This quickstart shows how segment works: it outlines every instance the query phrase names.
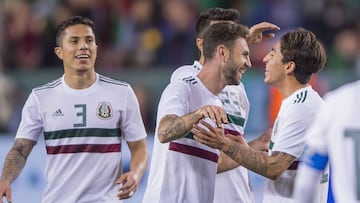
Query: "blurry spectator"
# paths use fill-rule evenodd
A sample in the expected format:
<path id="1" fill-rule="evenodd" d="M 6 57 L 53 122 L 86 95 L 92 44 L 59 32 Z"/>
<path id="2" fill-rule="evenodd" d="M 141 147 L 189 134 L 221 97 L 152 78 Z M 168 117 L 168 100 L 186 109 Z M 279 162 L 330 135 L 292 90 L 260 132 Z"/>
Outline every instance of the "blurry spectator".
<path id="1" fill-rule="evenodd" d="M 9 127 L 13 113 L 15 108 L 14 97 L 16 90 L 15 82 L 11 79 L 4 75 L 2 71 L 1 60 L 0 62 L 0 133 L 8 132 L 9 131 Z"/>
<path id="2" fill-rule="evenodd" d="M 162 66 L 175 67 L 185 61 L 192 60 L 196 50 L 195 43 L 191 37 L 194 33 L 193 26 L 195 16 L 204 8 L 217 6 L 227 8 L 231 7 L 240 10 L 242 18 L 246 24 L 254 24 L 264 20 L 271 21 L 279 24 L 283 31 L 300 26 L 313 30 L 323 40 L 326 47 L 332 47 L 337 33 L 350 24 L 359 23 L 360 13 L 360 2 L 356 0 L 267 0 L 247 0 L 243 1 L 233 0 L 199 0 L 168 0 L 164 1 L 154 0 L 64 0 L 51 1 L 45 0 L 3 0 L 1 6 L 3 18 L 1 26 L 4 39 L 4 52 L 0 54 L 4 57 L 3 62 L 7 69 L 31 69 L 57 67 L 61 64 L 52 54 L 54 46 L 52 38 L 54 37 L 54 27 L 62 20 L 71 15 L 84 15 L 93 19 L 97 27 L 98 45 L 101 52 L 98 58 L 98 64 L 102 69 L 113 70 L 128 68 L 150 68 Z M 256 67 L 258 55 L 262 60 L 263 54 L 254 53 L 254 67 Z"/>
<path id="3" fill-rule="evenodd" d="M 155 126 L 155 119 L 154 115 L 152 111 L 153 109 L 150 98 L 151 93 L 150 93 L 148 88 L 144 85 L 139 84 L 132 87 L 138 100 L 140 108 L 141 115 L 147 132 L 154 132 Z"/>
<path id="4" fill-rule="evenodd" d="M 336 34 L 333 45 L 330 49 L 329 53 L 328 66 L 329 68 L 333 68 L 346 70 L 353 71 L 355 68 L 357 57 L 359 57 L 360 53 L 360 36 L 358 32 L 354 29 L 345 29 Z"/>
<path id="5" fill-rule="evenodd" d="M 196 14 L 195 5 L 191 1 L 177 0 L 169 0 L 165 1 L 161 1 L 161 5 L 162 11 L 163 22 L 161 22 L 160 28 L 163 38 L 163 43 L 158 53 L 157 58 L 157 65 L 171 65 L 171 67 L 176 67 L 193 60 L 196 55 L 197 51 L 193 37 L 195 35 L 194 24 L 195 20 L 194 19 Z"/>
<path id="6" fill-rule="evenodd" d="M 6 50 L 3 54 L 4 54 L 4 63 L 9 67 L 15 67 L 15 68 L 31 70 L 36 69 L 40 66 L 42 61 L 43 55 L 42 56 L 43 51 L 40 43 L 42 39 L 41 36 L 45 25 L 44 18 L 41 18 L 35 15 L 30 6 L 26 1 L 10 1 L 8 0 L 3 3 L 5 15 L 4 20 L 4 39 Z"/>
<path id="7" fill-rule="evenodd" d="M 119 24 L 117 32 L 117 44 L 119 51 L 119 55 L 121 64 L 128 67 L 139 68 L 137 67 L 147 68 L 154 65 L 156 54 L 157 49 L 161 46 L 162 42 L 162 37 L 160 32 L 155 26 L 155 6 L 156 6 L 152 0 L 134 0 L 129 7 L 128 11 L 124 11 L 124 15 L 122 15 Z"/>
<path id="8" fill-rule="evenodd" d="M 342 29 L 350 24 L 354 23 L 359 20 L 360 15 L 359 11 L 360 7 L 360 2 L 355 0 L 316 0 L 318 1 L 310 0 L 302 0 L 303 7 L 304 19 L 304 26 L 312 29 L 323 41 L 327 47 L 332 44 L 336 34 Z"/>

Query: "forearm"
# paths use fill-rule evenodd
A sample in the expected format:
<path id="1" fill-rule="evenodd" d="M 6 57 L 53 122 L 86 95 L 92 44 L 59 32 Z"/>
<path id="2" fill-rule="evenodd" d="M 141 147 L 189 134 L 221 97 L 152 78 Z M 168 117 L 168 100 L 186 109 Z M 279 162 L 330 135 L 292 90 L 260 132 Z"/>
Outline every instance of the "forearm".
<path id="1" fill-rule="evenodd" d="M 2 173 L 0 180 L 1 181 L 11 184 L 19 175 L 23 169 L 25 165 L 27 158 L 36 142 L 24 139 L 17 139 L 14 144 L 14 145 L 11 149 L 7 155 L 3 168 Z"/>
<path id="2" fill-rule="evenodd" d="M 133 148 L 131 155 L 130 171 L 134 176 L 134 177 L 138 183 L 140 182 L 146 170 L 148 163 L 148 151 L 146 145 L 146 141 L 144 140 L 141 141 L 140 140 L 137 146 L 133 145 L 132 150 Z"/>
<path id="3" fill-rule="evenodd" d="M 194 112 L 183 116 L 171 115 L 167 115 L 161 119 L 159 126 L 158 133 L 158 137 L 161 143 L 165 143 L 170 141 L 184 137 L 187 133 L 189 133 L 193 126 L 195 124 L 199 122 L 199 120 L 203 118 L 203 115 L 196 112 Z"/>
<path id="4" fill-rule="evenodd" d="M 220 155 L 218 163 L 217 172 L 218 173 L 220 173 L 228 171 L 233 169 L 239 166 L 240 164 L 235 161 L 225 154 L 226 153 L 221 152 Z"/>
<path id="5" fill-rule="evenodd" d="M 283 173 L 283 171 L 287 169 L 294 159 L 293 157 L 284 153 L 277 153 L 273 156 L 269 156 L 266 152 L 257 151 L 249 147 L 244 145 L 240 145 L 240 144 L 236 142 L 232 142 L 225 145 L 222 151 L 226 154 L 231 158 L 241 165 L 254 172 L 261 175 L 271 179 L 275 179 Z"/>
<path id="6" fill-rule="evenodd" d="M 254 140 L 253 140 L 249 142 L 248 143 L 248 144 L 252 149 L 260 151 L 266 151 L 268 150 L 268 146 L 267 148 L 263 143 L 256 139 Z"/>

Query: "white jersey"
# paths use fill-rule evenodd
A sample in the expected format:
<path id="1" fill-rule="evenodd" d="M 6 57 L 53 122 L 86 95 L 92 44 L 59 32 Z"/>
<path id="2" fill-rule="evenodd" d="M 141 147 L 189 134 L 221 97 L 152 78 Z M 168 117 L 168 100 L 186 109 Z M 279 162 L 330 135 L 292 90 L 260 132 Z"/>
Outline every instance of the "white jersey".
<path id="1" fill-rule="evenodd" d="M 171 141 L 167 143 L 160 143 L 157 135 L 159 122 L 165 115 L 172 114 L 182 116 L 192 112 L 206 105 L 214 105 L 221 106 L 221 103 L 217 96 L 211 93 L 197 77 L 193 76 L 183 80 L 177 80 L 172 82 L 167 86 L 162 94 L 158 107 L 157 124 L 155 134 L 153 151 L 147 187 L 143 199 L 143 203 L 161 203 L 206 202 L 212 202 L 213 200 L 215 179 L 217 170 L 217 163 L 219 151 L 204 145 L 194 140 L 191 133 L 182 138 Z"/>
<path id="2" fill-rule="evenodd" d="M 214 202 L 225 203 L 242 202 L 251 203 L 255 201 L 252 192 L 249 179 L 248 170 L 244 167 L 241 166 L 234 169 L 218 174 L 216 178 Z M 223 127 L 230 134 L 243 136 L 246 123 L 249 114 L 250 106 L 243 83 L 239 85 L 232 85 L 226 86 L 218 96 L 222 103 L 224 109 L 230 119 L 230 124 Z M 194 65 L 188 65 L 182 66 L 175 70 L 171 76 L 171 81 L 183 79 L 193 75 L 197 75 L 200 70 L 201 70 L 202 66 L 198 61 L 194 61 Z"/>
<path id="3" fill-rule="evenodd" d="M 32 90 L 24 106 L 22 113 L 22 119 L 17 132 L 16 139 L 24 138 L 36 141 L 43 135 L 46 147 L 46 160 L 45 177 L 47 184 L 42 198 L 42 203 L 62 203 L 66 202 L 87 203 L 114 203 L 119 201 L 116 195 L 115 181 L 121 176 L 121 147 L 122 139 L 129 141 L 135 141 L 146 138 L 146 132 L 141 117 L 136 97 L 130 85 L 125 83 L 96 74 L 96 82 L 86 89 L 78 90 L 70 88 L 65 82 L 63 77 Z"/>
<path id="4" fill-rule="evenodd" d="M 318 172 L 324 171 L 324 167 L 329 157 L 331 169 L 331 176 L 333 193 L 335 202 L 344 203 L 360 203 L 360 161 L 359 157 L 360 135 L 360 124 L 359 120 L 360 110 L 360 81 L 356 81 L 343 86 L 325 95 L 325 104 L 316 118 L 313 124 L 307 133 L 306 142 L 308 151 L 304 156 L 305 165 Z M 297 178 L 303 178 L 306 183 L 313 184 L 311 180 L 307 179 L 303 176 Z M 303 171 L 302 165 L 299 175 L 306 175 Z M 300 198 L 305 198 L 309 194 L 305 193 L 300 195 L 306 196 Z"/>
<path id="5" fill-rule="evenodd" d="M 305 145 L 305 133 L 308 128 L 314 119 L 315 116 L 323 103 L 322 98 L 309 86 L 299 89 L 290 96 L 283 100 L 272 131 L 269 149 L 269 157 L 274 151 L 281 152 L 297 157 L 293 164 L 274 181 L 269 179 L 266 180 L 263 201 L 267 203 L 278 203 L 293 202 L 293 189 L 298 161 L 302 155 Z M 327 185 L 327 183 L 321 183 Z"/>

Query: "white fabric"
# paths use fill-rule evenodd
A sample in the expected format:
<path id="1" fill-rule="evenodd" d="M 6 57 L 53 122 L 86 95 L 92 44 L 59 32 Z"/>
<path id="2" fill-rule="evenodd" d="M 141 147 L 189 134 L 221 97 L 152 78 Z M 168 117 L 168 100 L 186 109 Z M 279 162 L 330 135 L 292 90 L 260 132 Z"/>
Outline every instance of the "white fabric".
<path id="1" fill-rule="evenodd" d="M 171 114 L 182 116 L 192 112 L 205 105 L 214 105 L 221 106 L 221 103 L 217 96 L 213 95 L 202 83 L 196 76 L 187 78 L 187 80 L 175 80 L 168 85 L 163 92 L 158 106 L 157 125 L 155 135 L 153 151 L 147 187 L 143 199 L 143 203 L 161 203 L 206 202 L 211 202 L 213 199 L 213 195 L 217 166 L 217 162 L 176 151 L 169 150 L 169 143 L 163 144 L 159 142 L 157 134 L 159 121 L 166 115 Z M 218 156 L 219 151 L 206 146 L 190 138 L 185 137 L 170 142 L 201 150 L 203 150 Z"/>
<path id="2" fill-rule="evenodd" d="M 360 123 L 359 120 L 360 110 L 359 106 L 360 102 L 360 81 L 356 81 L 343 86 L 329 93 L 324 97 L 325 103 L 308 132 L 306 142 L 308 149 L 315 153 L 328 155 L 331 169 L 332 188 L 335 202 L 340 203 L 360 203 L 360 194 L 359 190 L 360 184 L 360 178 L 359 152 Z M 297 179 L 306 179 L 296 185 L 296 193 L 305 189 L 301 189 L 308 184 L 312 184 L 318 179 L 307 179 L 309 173 L 315 169 L 309 169 L 308 165 L 301 166 L 304 170 Z M 311 191 L 307 191 L 311 193 L 304 193 L 296 196 L 303 198 L 309 198 L 314 195 Z"/>
<path id="3" fill-rule="evenodd" d="M 305 132 L 312 122 L 319 109 L 323 103 L 323 101 L 319 95 L 309 86 L 298 90 L 288 97 L 283 100 L 272 131 L 270 148 L 269 149 L 269 155 L 271 156 L 272 152 L 277 151 L 286 153 L 296 157 L 296 160 L 299 160 L 303 152 L 305 145 Z M 264 203 L 272 203 L 276 202 L 279 203 L 292 202 L 293 188 L 296 174 L 296 170 L 285 170 L 283 174 L 274 181 L 266 178 L 263 200 Z"/>
<path id="4" fill-rule="evenodd" d="M 253 195 L 249 179 L 248 170 L 241 166 L 232 170 L 217 174 L 216 181 L 215 190 L 214 203 L 225 203 L 242 202 L 251 203 L 255 201 Z M 230 130 L 236 131 L 243 135 L 244 135 L 244 131 L 247 120 L 249 114 L 250 106 L 245 89 L 242 83 L 240 85 L 234 86 L 236 85 L 226 86 L 218 96 L 222 102 L 224 110 L 229 114 L 237 116 L 242 118 L 246 121 L 243 125 L 239 125 L 231 124 L 224 126 L 226 128 Z M 180 67 L 174 71 L 171 77 L 171 81 L 177 80 L 181 80 L 190 76 L 198 74 L 202 67 L 198 61 L 194 61 L 194 65 L 187 65 Z"/>
<path id="5" fill-rule="evenodd" d="M 146 138 L 146 132 L 142 121 L 136 96 L 129 84 L 108 78 L 97 74 L 95 83 L 88 88 L 81 90 L 72 89 L 66 84 L 63 77 L 57 80 L 34 89 L 29 96 L 22 111 L 22 119 L 15 139 L 24 138 L 37 141 L 40 135 L 44 135 L 47 152 L 45 174 L 46 184 L 42 202 L 47 203 L 54 203 L 75 202 L 80 203 L 119 202 L 118 197 L 107 195 L 116 188 L 115 183 L 121 172 L 121 147 L 122 138 L 128 141 L 136 141 Z M 119 132 L 112 135 L 106 134 L 109 132 Z"/>

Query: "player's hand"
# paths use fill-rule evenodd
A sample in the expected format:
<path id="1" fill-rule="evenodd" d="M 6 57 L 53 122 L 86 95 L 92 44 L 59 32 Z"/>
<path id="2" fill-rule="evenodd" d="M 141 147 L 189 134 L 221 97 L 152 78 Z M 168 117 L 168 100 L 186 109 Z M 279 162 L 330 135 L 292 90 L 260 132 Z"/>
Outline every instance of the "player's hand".
<path id="1" fill-rule="evenodd" d="M 0 181 L 0 195 L 1 193 L 0 203 L 6 203 L 4 202 L 3 201 L 3 197 L 6 197 L 6 201 L 9 203 L 13 202 L 12 201 L 11 195 L 12 191 L 11 193 L 11 188 L 9 184 L 3 183 L 5 182 Z"/>
<path id="2" fill-rule="evenodd" d="M 248 145 L 246 140 L 245 139 L 243 135 L 238 135 L 226 134 L 225 136 L 236 142 L 241 144 Z"/>
<path id="3" fill-rule="evenodd" d="M 272 128 L 268 128 L 263 134 L 254 140 L 253 140 L 250 142 L 249 143 L 250 147 L 256 150 L 261 151 L 268 151 L 270 141 L 272 132 Z"/>
<path id="4" fill-rule="evenodd" d="M 222 126 L 223 122 L 224 124 L 228 123 L 227 115 L 223 108 L 218 106 L 212 105 L 208 105 L 199 109 L 197 113 L 198 113 L 203 116 L 201 117 L 204 118 L 209 118 L 216 123 L 217 126 Z"/>
<path id="5" fill-rule="evenodd" d="M 134 176 L 131 172 L 126 172 L 128 173 L 124 173 L 115 183 L 120 185 L 119 190 L 118 196 L 119 200 L 123 199 L 127 199 L 132 197 L 136 191 L 138 186 L 138 183 Z"/>
<path id="6" fill-rule="evenodd" d="M 263 32 L 268 31 L 277 31 L 281 28 L 276 25 L 268 22 L 263 22 L 256 24 L 249 28 L 249 34 L 247 38 L 247 42 L 250 44 L 256 44 L 261 42 L 267 40 L 271 39 L 275 37 L 275 34 L 273 33 L 268 33 L 264 34 Z"/>
<path id="7" fill-rule="evenodd" d="M 226 137 L 224 134 L 224 130 L 223 128 L 218 126 L 217 128 L 212 127 L 212 126 L 203 120 L 202 120 L 198 123 L 200 124 L 195 125 L 191 131 L 194 135 L 194 139 L 201 143 L 213 148 L 217 149 L 221 149 L 225 144 L 226 143 L 230 141 L 230 138 Z"/>

